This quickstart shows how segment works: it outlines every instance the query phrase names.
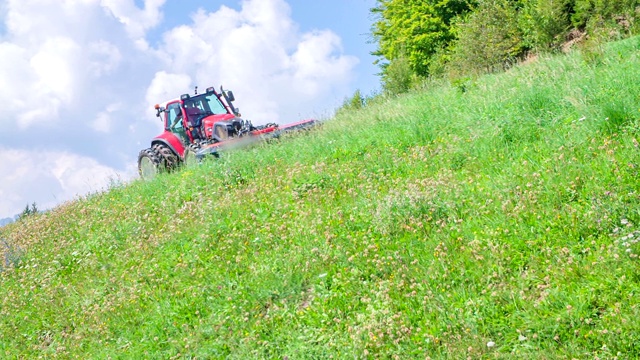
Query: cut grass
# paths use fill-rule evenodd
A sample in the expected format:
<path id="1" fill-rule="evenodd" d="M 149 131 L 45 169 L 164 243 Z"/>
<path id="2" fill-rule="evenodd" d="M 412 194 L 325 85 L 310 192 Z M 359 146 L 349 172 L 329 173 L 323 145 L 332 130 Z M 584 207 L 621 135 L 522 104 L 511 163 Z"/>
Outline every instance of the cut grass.
<path id="1" fill-rule="evenodd" d="M 15 248 L 24 250 L 16 264 L 0 274 L 0 354 L 8 358 L 62 357 L 101 358 L 391 358 L 636 358 L 640 356 L 638 227 L 640 223 L 639 164 L 640 95 L 640 38 L 610 44 L 597 64 L 584 61 L 579 52 L 469 81 L 463 92 L 447 84 L 393 99 L 329 120 L 319 130 L 237 152 L 200 166 L 91 196 L 3 228 L 0 234 Z"/>

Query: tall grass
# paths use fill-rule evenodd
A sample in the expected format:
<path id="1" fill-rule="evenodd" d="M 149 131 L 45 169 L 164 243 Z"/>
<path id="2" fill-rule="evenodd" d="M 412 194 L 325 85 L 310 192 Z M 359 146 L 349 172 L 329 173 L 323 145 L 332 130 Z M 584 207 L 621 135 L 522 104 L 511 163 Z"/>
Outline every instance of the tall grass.
<path id="1" fill-rule="evenodd" d="M 536 63 L 468 81 L 464 90 L 446 85 L 399 97 L 352 112 L 344 112 L 315 131 L 229 154 L 201 166 L 98 194 L 0 229 L 0 237 L 25 250 L 20 262 L 0 275 L 0 355 L 9 358 L 59 357 L 68 358 L 426 358 L 637 358 L 640 354 L 639 272 L 640 202 L 638 177 L 640 120 L 639 38 L 607 45 L 599 62 L 587 61 L 580 54 L 542 59 Z"/>

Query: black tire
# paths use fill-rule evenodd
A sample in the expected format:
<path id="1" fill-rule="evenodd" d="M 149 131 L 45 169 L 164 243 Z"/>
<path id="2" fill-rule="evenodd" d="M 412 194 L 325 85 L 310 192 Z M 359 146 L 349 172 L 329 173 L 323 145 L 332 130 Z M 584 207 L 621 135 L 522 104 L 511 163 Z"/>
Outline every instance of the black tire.
<path id="1" fill-rule="evenodd" d="M 151 148 L 142 150 L 139 154 L 138 161 L 138 168 L 140 177 L 146 180 L 153 179 L 158 173 L 173 170 L 178 164 L 178 157 L 174 154 L 172 150 L 165 145 L 161 144 L 154 144 Z"/>
<path id="2" fill-rule="evenodd" d="M 154 178 L 160 171 L 162 167 L 162 162 L 160 157 L 158 153 L 152 148 L 142 150 L 139 154 L 138 161 L 138 168 L 140 177 L 145 180 L 150 180 Z"/>
<path id="3" fill-rule="evenodd" d="M 178 157 L 170 148 L 163 144 L 156 144 L 151 147 L 158 155 L 166 170 L 166 171 L 170 171 L 176 168 L 179 162 Z"/>

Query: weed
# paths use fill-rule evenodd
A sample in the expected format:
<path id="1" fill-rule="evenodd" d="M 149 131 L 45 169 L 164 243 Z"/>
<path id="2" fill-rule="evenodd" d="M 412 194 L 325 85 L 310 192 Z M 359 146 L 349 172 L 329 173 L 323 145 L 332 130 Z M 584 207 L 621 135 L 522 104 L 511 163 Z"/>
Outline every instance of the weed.
<path id="1" fill-rule="evenodd" d="M 24 250 L 19 247 L 11 245 L 8 241 L 4 239 L 0 239 L 0 244 L 3 248 L 0 254 L 4 255 L 3 263 L 0 267 L 0 273 L 5 269 L 17 267 L 20 263 L 24 254 Z"/>

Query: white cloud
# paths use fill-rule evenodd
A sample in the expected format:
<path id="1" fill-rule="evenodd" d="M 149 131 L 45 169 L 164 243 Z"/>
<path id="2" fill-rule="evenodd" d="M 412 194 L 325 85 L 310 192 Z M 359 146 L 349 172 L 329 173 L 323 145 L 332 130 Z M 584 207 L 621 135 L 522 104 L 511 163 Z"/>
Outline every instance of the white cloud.
<path id="1" fill-rule="evenodd" d="M 181 94 L 183 94 L 189 91 L 189 87 L 192 81 L 188 75 L 182 74 L 172 74 L 165 71 L 158 71 L 155 75 L 148 89 L 147 88 L 146 99 L 147 105 L 150 107 L 162 102 L 171 100 L 177 98 Z"/>
<path id="2" fill-rule="evenodd" d="M 105 40 L 101 39 L 91 43 L 88 46 L 89 71 L 93 76 L 98 78 L 104 75 L 107 75 L 113 72 L 122 62 L 122 55 L 119 49 L 113 44 Z"/>
<path id="3" fill-rule="evenodd" d="M 148 65 L 156 62 L 153 54 L 137 49 L 131 34 L 144 37 L 144 33 L 126 28 L 97 0 L 9 0 L 0 2 L 3 12 L 0 17 L 0 97 L 6 100 L 0 113 L 0 189 L 0 218 L 13 215 L 21 210 L 27 202 L 35 201 L 45 207 L 87 192 L 102 188 L 117 171 L 127 179 L 134 174 L 135 162 L 141 136 L 148 140 L 157 130 L 156 126 L 139 127 L 135 124 L 146 116 L 153 117 L 144 104 L 145 89 L 156 70 Z M 150 1 L 147 10 L 132 14 L 131 19 L 147 30 L 157 22 L 160 1 Z"/>
<path id="4" fill-rule="evenodd" d="M 99 113 L 96 118 L 91 124 L 93 129 L 98 132 L 105 133 L 110 133 L 112 130 L 112 124 L 114 123 L 114 119 L 112 119 L 112 113 L 121 109 L 121 104 L 119 103 L 108 105 L 105 111 Z"/>
<path id="5" fill-rule="evenodd" d="M 40 209 L 50 208 L 60 203 L 88 193 L 106 189 L 112 180 L 130 175 L 103 165 L 91 158 L 65 152 L 47 152 L 40 150 L 26 151 L 0 148 L 0 173 L 4 175 L 0 184 L 0 217 L 11 216 L 32 202 L 36 202 Z"/>
<path id="6" fill-rule="evenodd" d="M 138 8 L 133 0 L 100 0 L 102 6 L 113 14 L 124 26 L 129 35 L 136 43 L 140 49 L 147 49 L 148 45 L 145 39 L 146 31 L 154 27 L 162 20 L 162 13 L 160 9 L 164 4 L 166 0 L 145 0 L 143 9 Z"/>
<path id="7" fill-rule="evenodd" d="M 336 55 L 336 51 L 341 49 L 341 40 L 336 34 L 330 31 L 322 31 L 304 35 L 295 52 L 292 57 L 292 66 L 294 70 L 294 80 L 292 84 L 297 91 L 312 96 L 320 92 L 327 91 L 327 87 L 340 82 L 342 77 L 351 73 L 355 61 L 351 57 L 340 56 Z"/>
<path id="8" fill-rule="evenodd" d="M 48 106 L 42 108 L 34 107 L 34 103 L 26 104 L 30 108 L 20 116 L 20 127 L 25 128 L 40 121 L 50 121 L 52 117 L 57 117 L 60 105 L 69 105 L 74 97 L 76 89 L 74 72 L 77 67 L 74 60 L 79 58 L 80 46 L 70 39 L 65 37 L 57 37 L 46 40 L 39 49 L 31 58 L 29 64 L 34 75 L 38 80 L 31 84 L 31 91 L 29 96 L 34 96 Z"/>
<path id="9" fill-rule="evenodd" d="M 98 25 L 93 22 L 99 0 L 7 0 L 6 5 L 6 22 L 7 32 L 13 37 L 23 43 L 31 45 L 38 44 L 43 37 L 54 37 L 72 34 L 74 30 L 82 29 L 86 32 L 91 30 L 91 26 Z"/>
<path id="10" fill-rule="evenodd" d="M 76 75 L 80 53 L 80 46 L 70 38 L 58 36 L 46 39 L 37 47 L 29 48 L 22 44 L 7 42 L 0 43 L 0 56 L 2 63 L 0 70 L 0 96 L 4 99 L 13 99 L 4 106 L 4 110 L 15 115 L 10 118 L 0 118 L 0 124 L 7 122 L 15 123 L 16 117 L 20 128 L 24 129 L 42 122 L 49 122 L 57 118 L 61 106 L 70 105 L 78 88 Z"/>
<path id="11" fill-rule="evenodd" d="M 3 41 L 0 45 L 0 59 L 2 59 L 2 65 L 0 68 L 0 98 L 5 99 L 12 99 L 12 101 L 7 101 L 4 105 L 4 110 L 16 115 L 19 109 L 23 108 L 27 105 L 25 100 L 29 92 L 28 86 L 36 81 L 36 77 L 29 65 L 29 58 L 27 49 L 17 44 Z M 0 125 L 7 125 L 4 123 L 15 122 L 15 119 L 0 116 Z"/>
<path id="12" fill-rule="evenodd" d="M 122 56 L 116 46 L 101 38 L 100 31 L 108 27 L 110 20 L 100 8 L 98 0 L 64 0 L 33 0 L 21 1 L 9 0 L 6 5 L 6 33 L 3 37 L 4 42 L 0 44 L 0 55 L 3 60 L 0 72 L 0 96 L 13 99 L 4 107 L 17 116 L 19 128 L 25 130 L 34 126 L 56 123 L 63 111 L 71 109 L 78 102 L 86 88 L 94 85 L 91 81 L 110 73 L 118 67 Z M 16 118 L 0 118 L 0 122 L 15 123 Z"/>

